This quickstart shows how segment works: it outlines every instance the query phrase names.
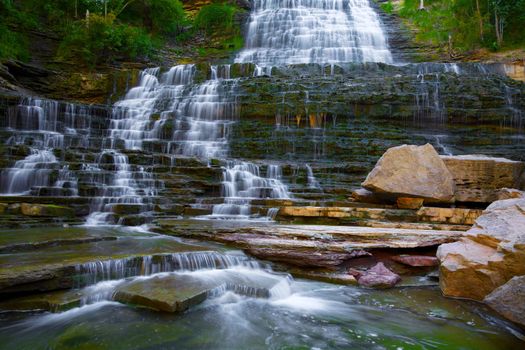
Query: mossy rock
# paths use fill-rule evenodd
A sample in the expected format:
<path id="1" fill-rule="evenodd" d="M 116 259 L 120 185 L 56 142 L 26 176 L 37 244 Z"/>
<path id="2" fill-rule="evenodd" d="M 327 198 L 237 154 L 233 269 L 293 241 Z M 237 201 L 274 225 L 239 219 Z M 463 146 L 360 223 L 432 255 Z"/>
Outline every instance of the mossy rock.
<path id="1" fill-rule="evenodd" d="M 20 207 L 22 214 L 27 216 L 46 217 L 71 217 L 75 216 L 75 212 L 72 208 L 68 207 L 46 204 L 36 204 L 22 203 Z"/>

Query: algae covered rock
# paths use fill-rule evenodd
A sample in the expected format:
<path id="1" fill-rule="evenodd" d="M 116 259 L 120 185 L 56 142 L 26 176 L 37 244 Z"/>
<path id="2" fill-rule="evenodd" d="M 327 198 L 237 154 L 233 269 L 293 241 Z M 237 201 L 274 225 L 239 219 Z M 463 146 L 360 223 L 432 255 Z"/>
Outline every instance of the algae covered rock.
<path id="1" fill-rule="evenodd" d="M 54 205 L 41 204 L 37 204 L 21 203 L 21 210 L 22 214 L 27 216 L 48 217 L 73 217 L 75 214 L 72 208 L 62 206 Z"/>
<path id="2" fill-rule="evenodd" d="M 365 188 L 375 193 L 391 197 L 410 197 L 423 198 L 430 201 L 439 202 L 452 202 L 454 197 L 454 189 L 455 189 L 453 177 L 432 145 L 427 144 L 422 146 L 408 145 L 404 145 L 388 149 L 379 160 L 362 185 Z"/>

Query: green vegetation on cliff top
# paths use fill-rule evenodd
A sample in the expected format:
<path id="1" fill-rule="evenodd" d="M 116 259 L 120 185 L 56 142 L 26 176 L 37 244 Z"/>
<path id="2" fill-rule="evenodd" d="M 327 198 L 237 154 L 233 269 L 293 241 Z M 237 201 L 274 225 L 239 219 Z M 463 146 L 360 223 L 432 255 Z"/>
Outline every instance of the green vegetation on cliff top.
<path id="1" fill-rule="evenodd" d="M 173 46 L 184 48 L 187 43 L 195 42 L 197 37 L 203 41 L 212 41 L 216 42 L 215 48 L 226 50 L 236 49 L 243 45 L 239 27 L 234 20 L 235 13 L 243 11 L 227 0 L 217 1 L 201 6 L 193 19 L 184 9 L 180 0 L 0 0 L 0 60 L 14 59 L 27 60 L 31 57 L 30 33 L 35 32 L 46 33 L 57 38 L 60 42 L 56 51 L 56 58 L 63 61 L 76 62 L 89 66 L 128 60 L 148 61 L 154 58 L 156 50 L 168 42 Z"/>
<path id="2" fill-rule="evenodd" d="M 408 0 L 394 1 L 390 0 L 380 5 L 385 12 L 398 14 L 412 28 L 416 30 L 416 41 L 421 43 L 434 45 L 440 47 L 441 51 L 452 58 L 456 58 L 466 51 L 484 48 L 494 51 L 505 49 L 511 49 L 525 46 L 525 36 L 523 31 L 525 27 L 525 0 Z"/>

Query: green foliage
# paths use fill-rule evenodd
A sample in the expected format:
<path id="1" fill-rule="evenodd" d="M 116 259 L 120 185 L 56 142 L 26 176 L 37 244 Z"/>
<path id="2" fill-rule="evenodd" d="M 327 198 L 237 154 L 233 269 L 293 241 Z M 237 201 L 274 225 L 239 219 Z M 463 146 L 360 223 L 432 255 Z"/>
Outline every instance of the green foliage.
<path id="1" fill-rule="evenodd" d="M 389 0 L 389 1 L 380 5 L 382 9 L 385 13 L 391 14 L 393 12 L 394 8 L 394 6 L 391 0 Z"/>
<path id="2" fill-rule="evenodd" d="M 231 29 L 233 24 L 233 19 L 236 9 L 234 6 L 224 3 L 214 3 L 202 7 L 198 13 L 194 21 L 196 28 L 206 31 L 208 33 Z"/>
<path id="3" fill-rule="evenodd" d="M 425 0 L 425 10 L 419 10 L 419 0 L 404 0 L 398 14 L 407 20 L 417 28 L 419 32 L 416 38 L 421 41 L 443 46 L 452 44 L 454 48 L 461 50 L 469 50 L 484 46 L 495 50 L 501 48 L 496 40 L 495 16 L 497 13 L 501 30 L 505 33 L 505 40 L 502 44 L 525 44 L 525 37 L 522 33 L 525 22 L 525 0 Z"/>
<path id="4" fill-rule="evenodd" d="M 58 53 L 59 57 L 66 59 L 78 59 L 90 65 L 112 61 L 116 59 L 134 59 L 141 56 L 146 57 L 152 54 L 154 46 L 152 39 L 143 29 L 116 22 L 113 15 L 104 16 L 93 14 L 86 20 L 79 21 L 70 27 L 69 33 L 64 39 L 59 48 Z"/>
<path id="5" fill-rule="evenodd" d="M 185 21 L 185 13 L 182 4 L 179 0 L 136 0 L 123 10 L 119 17 L 120 19 L 136 24 L 140 21 L 143 26 L 155 33 L 165 34 L 165 35 L 179 32 L 182 25 Z"/>
<path id="6" fill-rule="evenodd" d="M 29 56 L 27 49 L 27 44 L 24 38 L 19 34 L 8 29 L 8 27 L 2 23 L 0 23 L 0 60 L 14 58 L 22 60 L 27 60 Z"/>

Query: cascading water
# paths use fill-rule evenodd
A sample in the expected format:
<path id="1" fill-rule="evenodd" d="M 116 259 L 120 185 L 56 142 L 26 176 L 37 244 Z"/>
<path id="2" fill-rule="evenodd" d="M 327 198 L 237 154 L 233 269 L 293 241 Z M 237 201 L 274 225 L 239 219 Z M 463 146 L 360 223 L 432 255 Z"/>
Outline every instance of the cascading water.
<path id="1" fill-rule="evenodd" d="M 2 170 L 0 184 L 0 193 L 8 195 L 77 195 L 77 179 L 68 171 L 68 164 L 61 167 L 60 160 L 53 154 L 53 149 L 61 149 L 74 143 L 77 133 L 75 128 L 89 128 L 89 114 L 84 108 L 71 104 L 66 104 L 65 120 L 59 120 L 59 102 L 29 97 L 23 99 L 12 114 L 7 118 L 7 127 L 12 130 L 16 130 L 20 132 L 9 138 L 5 144 L 10 145 L 25 145 L 30 143 L 28 155 L 23 159 L 16 161 L 13 167 Z"/>
<path id="2" fill-rule="evenodd" d="M 249 24 L 245 47 L 236 58 L 236 62 L 244 63 L 249 62 L 261 67 L 309 63 L 370 62 L 392 62 L 392 57 L 378 17 L 367 0 L 255 0 Z M 261 68 L 257 74 L 261 74 L 266 71 Z"/>
<path id="3" fill-rule="evenodd" d="M 212 158 L 225 158 L 227 151 L 229 126 L 236 116 L 236 105 L 221 80 L 230 79 L 229 66 L 211 66 L 211 79 L 199 84 L 194 84 L 195 65 L 180 65 L 171 68 L 168 72 L 161 74 L 160 68 L 145 69 L 141 74 L 138 86 L 130 89 L 124 98 L 115 104 L 107 136 L 103 143 L 107 149 L 100 153 L 95 169 L 100 169 L 102 165 L 113 165 L 113 173 L 103 185 L 101 195 L 93 200 L 91 214 L 88 220 L 89 225 L 107 221 L 115 204 L 138 205 L 144 210 L 150 209 L 160 183 L 154 180 L 152 174 L 143 167 L 132 167 L 124 150 L 137 151 L 160 151 L 165 154 L 176 154 L 208 160 Z"/>
<path id="4" fill-rule="evenodd" d="M 251 201 L 255 199 L 263 199 L 267 198 L 280 199 L 291 198 L 287 188 L 282 182 L 282 171 L 280 166 L 276 165 L 268 165 L 266 177 L 262 177 L 259 165 L 247 162 L 239 162 L 231 161 L 223 170 L 223 174 L 222 191 L 225 203 L 214 206 L 211 218 L 218 218 L 222 219 L 229 218 L 243 218 L 248 219 L 251 214 Z"/>

